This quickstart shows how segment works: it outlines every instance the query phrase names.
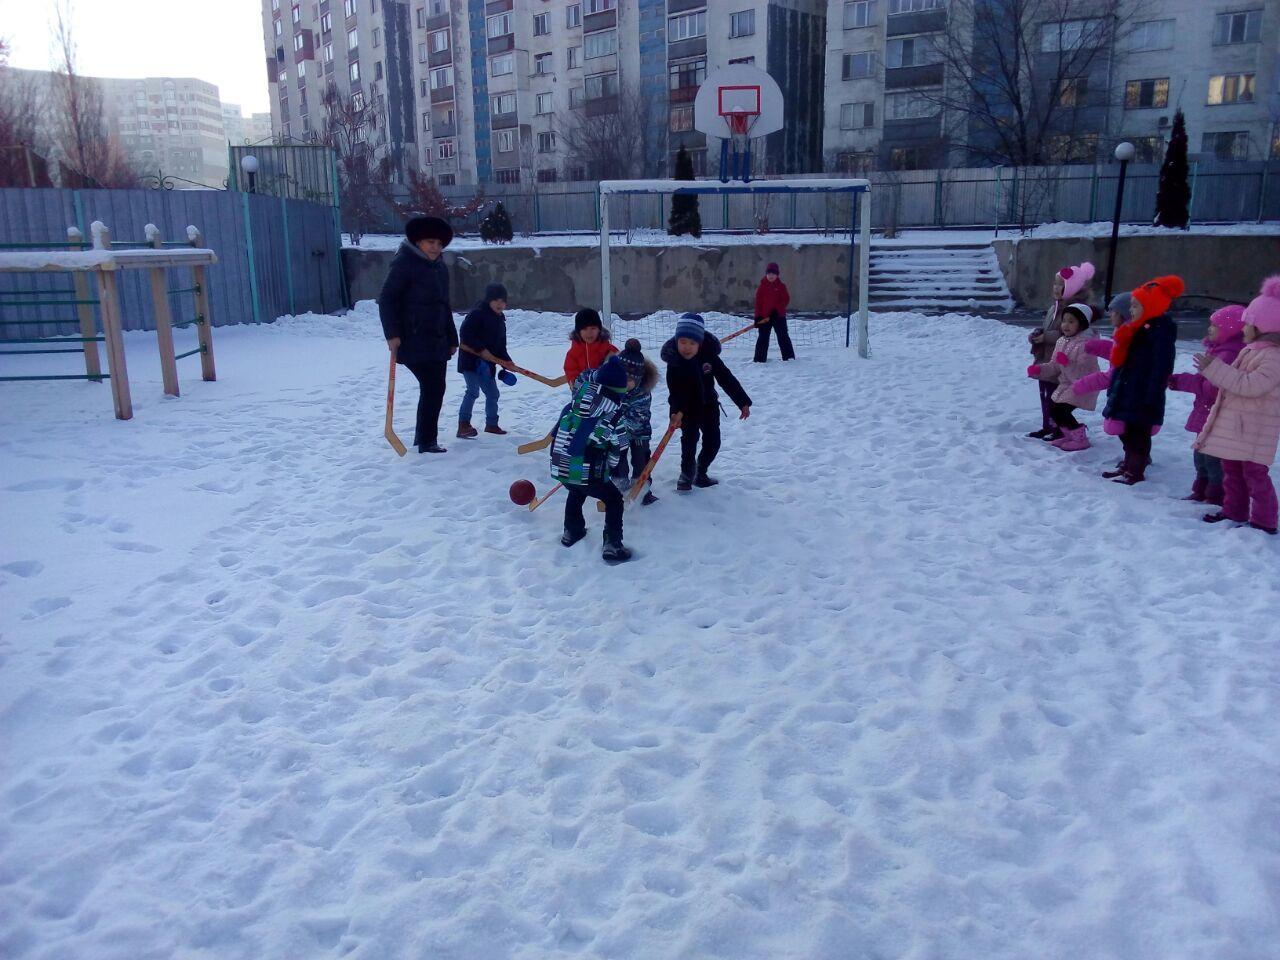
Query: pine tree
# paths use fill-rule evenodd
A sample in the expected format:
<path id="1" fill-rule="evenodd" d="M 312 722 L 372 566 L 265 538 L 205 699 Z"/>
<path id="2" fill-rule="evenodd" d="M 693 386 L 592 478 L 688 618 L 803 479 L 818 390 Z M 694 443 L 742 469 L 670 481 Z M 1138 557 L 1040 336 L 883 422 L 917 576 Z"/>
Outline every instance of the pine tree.
<path id="1" fill-rule="evenodd" d="M 670 235 L 690 234 L 696 237 L 701 237 L 701 223 L 697 194 L 676 194 L 672 196 L 668 231 Z M 676 155 L 674 179 L 691 181 L 695 180 L 692 159 L 682 145 Z"/>
<path id="2" fill-rule="evenodd" d="M 1186 229 L 1190 220 L 1189 206 L 1191 197 L 1188 179 L 1188 142 L 1183 112 L 1179 109 L 1176 113 L 1170 140 L 1160 173 L 1154 222 L 1156 226 Z"/>
<path id="3" fill-rule="evenodd" d="M 500 200 L 489 213 L 482 220 L 480 224 L 480 234 L 483 241 L 487 243 L 506 243 L 511 241 L 513 237 L 513 229 L 510 218 Z"/>

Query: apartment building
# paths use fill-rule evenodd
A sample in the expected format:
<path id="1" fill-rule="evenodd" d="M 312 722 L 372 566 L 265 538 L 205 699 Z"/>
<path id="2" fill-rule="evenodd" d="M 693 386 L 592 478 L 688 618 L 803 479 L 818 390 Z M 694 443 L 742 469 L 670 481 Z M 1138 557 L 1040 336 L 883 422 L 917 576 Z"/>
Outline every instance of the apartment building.
<path id="1" fill-rule="evenodd" d="M 1036 24 L 1029 40 L 1034 59 L 1029 71 L 1057 87 L 1042 94 L 1058 98 L 1060 109 L 1050 129 L 1062 129 L 1048 138 L 1051 156 L 1066 163 L 1105 160 L 1116 142 L 1130 138 L 1139 149 L 1138 159 L 1158 163 L 1178 108 L 1186 115 L 1192 155 L 1201 159 L 1262 159 L 1277 155 L 1275 128 L 1280 81 L 1277 72 L 1277 50 L 1280 45 L 1280 0 L 1164 0 L 1156 5 L 1136 0 L 1122 5 L 1118 30 L 1096 16 Z M 858 172 L 874 169 L 915 169 L 989 162 L 990 125 L 947 114 L 941 105 L 953 97 L 937 95 L 956 79 L 947 75 L 937 48 L 949 29 L 947 0 L 832 0 L 827 11 L 825 158 L 827 168 Z M 1103 44 L 1071 78 L 1054 73 L 1061 54 L 1093 41 Z"/>

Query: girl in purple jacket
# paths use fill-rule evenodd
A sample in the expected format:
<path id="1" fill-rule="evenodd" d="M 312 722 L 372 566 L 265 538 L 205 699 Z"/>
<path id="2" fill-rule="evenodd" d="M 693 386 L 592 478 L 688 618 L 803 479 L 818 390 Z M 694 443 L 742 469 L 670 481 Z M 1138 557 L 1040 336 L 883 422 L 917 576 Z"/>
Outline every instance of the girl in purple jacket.
<path id="1" fill-rule="evenodd" d="M 1244 346 L 1244 306 L 1228 305 L 1211 314 L 1208 334 L 1203 341 L 1208 355 L 1228 365 L 1232 365 Z M 1198 435 L 1204 427 L 1219 389 L 1200 373 L 1176 373 L 1170 376 L 1168 383 L 1170 389 L 1193 394 L 1195 398 L 1192 410 L 1185 424 L 1186 430 Z M 1222 461 L 1218 458 L 1193 449 L 1195 476 L 1190 495 L 1183 499 L 1222 506 L 1224 496 Z"/>

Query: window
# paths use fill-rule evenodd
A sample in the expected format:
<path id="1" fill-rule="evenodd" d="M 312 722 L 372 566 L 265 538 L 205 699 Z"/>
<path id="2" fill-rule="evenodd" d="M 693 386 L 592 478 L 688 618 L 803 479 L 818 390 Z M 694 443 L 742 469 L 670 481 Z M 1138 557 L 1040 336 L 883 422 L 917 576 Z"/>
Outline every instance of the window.
<path id="1" fill-rule="evenodd" d="M 1059 78 L 1053 86 L 1057 89 L 1051 89 L 1050 94 L 1057 100 L 1059 107 L 1071 109 L 1084 106 L 1088 88 L 1088 78 Z"/>
<path id="2" fill-rule="evenodd" d="M 843 26 L 845 30 L 870 26 L 875 22 L 877 11 L 877 0 L 856 0 L 844 3 L 844 13 Z"/>
<path id="3" fill-rule="evenodd" d="M 533 17 L 533 31 L 535 36 L 549 35 L 549 13 L 543 13 L 537 14 Z"/>
<path id="4" fill-rule="evenodd" d="M 674 63 L 669 66 L 669 87 L 673 90 L 683 89 L 687 90 L 699 88 L 706 78 L 706 58 L 701 58 L 694 60 Z"/>
<path id="5" fill-rule="evenodd" d="M 294 37 L 294 44 L 293 44 L 295 52 L 303 49 L 305 45 L 305 38 L 304 34 L 299 34 Z"/>
<path id="6" fill-rule="evenodd" d="M 617 29 L 612 29 L 595 33 L 587 34 L 584 39 L 584 59 L 592 59 L 616 53 L 617 49 Z"/>
<path id="7" fill-rule="evenodd" d="M 348 32 L 348 49 L 353 50 L 357 48 L 359 44 L 358 30 L 354 29 Z"/>
<path id="8" fill-rule="evenodd" d="M 840 127 L 845 130 L 870 128 L 874 126 L 874 104 L 869 102 L 859 102 L 841 104 L 840 121 Z"/>
<path id="9" fill-rule="evenodd" d="M 537 142 L 537 153 L 553 153 L 556 149 L 556 138 L 554 132 L 539 132 Z"/>
<path id="10" fill-rule="evenodd" d="M 1203 135 L 1202 151 L 1213 155 L 1218 160 L 1247 160 L 1249 135 L 1245 130 L 1238 132 L 1229 132 L 1207 133 Z"/>
<path id="11" fill-rule="evenodd" d="M 381 43 L 381 30 L 378 28 L 374 28 L 372 32 L 372 45 L 375 49 L 380 47 Z"/>
<path id="12" fill-rule="evenodd" d="M 730 38 L 749 36 L 755 34 L 754 9 L 730 14 Z"/>
<path id="13" fill-rule="evenodd" d="M 1097 157 L 1098 134 L 1087 134 L 1085 135 L 1062 135 L 1049 137 L 1046 142 L 1048 152 L 1052 162 L 1067 164 L 1078 164 L 1093 163 Z"/>
<path id="14" fill-rule="evenodd" d="M 539 169 L 537 172 L 537 181 L 543 183 L 552 183 L 557 181 L 557 172 L 553 169 Z"/>
<path id="15" fill-rule="evenodd" d="M 1172 49 L 1175 21 L 1172 19 L 1147 21 L 1135 23 L 1128 37 L 1128 49 L 1133 52 L 1163 50 Z"/>
<path id="16" fill-rule="evenodd" d="M 572 87 L 569 92 L 569 104 L 571 109 L 580 107 L 585 100 L 585 87 Z"/>
<path id="17" fill-rule="evenodd" d="M 871 77 L 874 65 L 872 51 L 852 54 L 844 54 L 842 64 L 842 79 L 847 80 Z"/>
<path id="18" fill-rule="evenodd" d="M 435 53 L 443 52 L 450 48 L 450 34 L 447 29 L 435 31 L 429 34 L 428 39 L 428 43 L 430 52 Z"/>
<path id="19" fill-rule="evenodd" d="M 344 0 L 344 13 L 347 18 L 355 16 L 356 12 L 356 0 Z"/>
<path id="20" fill-rule="evenodd" d="M 280 0 L 272 0 L 272 5 L 271 9 L 274 11 L 279 11 L 279 6 Z"/>
<path id="21" fill-rule="evenodd" d="M 514 67 L 514 57 L 510 54 L 505 55 L 492 58 L 490 62 L 490 76 L 499 76 L 512 74 Z"/>
<path id="22" fill-rule="evenodd" d="M 569 5 L 566 9 L 566 28 L 576 28 L 581 26 L 582 18 L 582 8 L 581 3 L 575 3 Z"/>
<path id="23" fill-rule="evenodd" d="M 380 61 L 375 61 L 375 81 L 379 81 L 383 79 L 383 63 Z"/>
<path id="24" fill-rule="evenodd" d="M 567 69 L 574 69 L 580 68 L 582 64 L 582 56 L 583 50 L 582 46 L 570 46 L 567 51 Z"/>
<path id="25" fill-rule="evenodd" d="M 515 113 L 517 108 L 516 94 L 511 93 L 497 95 L 491 98 L 491 108 L 493 113 L 498 115 Z"/>
<path id="26" fill-rule="evenodd" d="M 426 24 L 426 9 L 420 6 L 416 11 L 416 24 L 418 28 L 425 28 Z"/>
<path id="27" fill-rule="evenodd" d="M 424 63 L 428 61 L 428 53 L 427 44 L 423 43 L 419 43 L 417 48 L 418 56 L 418 60 L 420 63 Z"/>
<path id="28" fill-rule="evenodd" d="M 696 12 L 683 15 L 668 17 L 667 41 L 672 43 L 691 38 L 706 36 L 706 10 Z"/>
<path id="29" fill-rule="evenodd" d="M 450 65 L 445 67 L 437 68 L 430 71 L 430 84 L 433 91 L 453 86 L 453 69 Z"/>
<path id="30" fill-rule="evenodd" d="M 672 107 L 670 114 L 669 129 L 673 132 L 685 132 L 693 130 L 694 114 L 692 106 Z"/>
<path id="31" fill-rule="evenodd" d="M 1221 14 L 1215 17 L 1214 45 L 1248 43 L 1257 42 L 1259 38 L 1262 14 L 1262 10 L 1253 10 L 1249 11 Z"/>
<path id="32" fill-rule="evenodd" d="M 1053 22 L 1042 25 L 1041 52 L 1055 52 L 1070 51 L 1101 46 L 1106 36 L 1106 28 L 1105 21 L 1101 19 L 1084 19 L 1078 20 Z"/>
<path id="33" fill-rule="evenodd" d="M 420 96 L 425 98 L 429 96 L 429 92 L 430 88 L 428 80 L 424 79 L 420 79 Z"/>
<path id="34" fill-rule="evenodd" d="M 283 29 L 281 21 L 275 19 L 274 24 L 274 32 L 276 37 L 281 37 L 282 35 Z"/>
<path id="35" fill-rule="evenodd" d="M 455 108 L 446 108 L 443 114 L 442 125 L 446 127 L 451 127 L 455 126 Z"/>
<path id="36" fill-rule="evenodd" d="M 929 148 L 919 147 L 898 147 L 890 150 L 889 157 L 889 165 L 891 169 L 902 171 L 928 169 L 932 167 L 932 158 Z"/>
<path id="37" fill-rule="evenodd" d="M 1221 105 L 1235 103 L 1252 103 L 1255 98 L 1255 74 L 1232 74 L 1210 76 L 1207 104 L 1212 105 Z"/>
<path id="38" fill-rule="evenodd" d="M 938 52 L 932 37 L 920 36 L 916 37 L 898 38 L 889 40 L 886 47 L 886 67 L 893 68 L 921 66 L 938 62 Z"/>
<path id="39" fill-rule="evenodd" d="M 301 15 L 300 7 L 296 4 L 292 6 L 292 22 L 296 24 L 300 23 Z"/>
<path id="40" fill-rule="evenodd" d="M 359 61 L 352 61 L 349 65 L 349 74 L 350 82 L 355 83 L 359 82 L 360 78 Z"/>
<path id="41" fill-rule="evenodd" d="M 1162 138 L 1158 136 L 1150 136 L 1146 137 L 1132 137 L 1128 140 L 1135 146 L 1135 162 L 1140 163 L 1157 164 L 1162 162 L 1163 158 L 1164 144 Z"/>
<path id="42" fill-rule="evenodd" d="M 376 13 L 378 9 L 378 0 L 370 0 L 370 6 L 371 12 Z"/>
<path id="43" fill-rule="evenodd" d="M 553 94 L 549 93 L 540 93 L 536 95 L 535 108 L 535 113 L 539 115 L 545 115 L 553 113 Z"/>
<path id="44" fill-rule="evenodd" d="M 594 100 L 618 95 L 618 76 L 615 72 L 586 77 L 585 82 L 585 99 Z"/>
<path id="45" fill-rule="evenodd" d="M 503 130 L 495 132 L 495 137 L 496 151 L 499 153 L 509 153 L 514 151 L 515 147 L 515 131 L 511 130 Z"/>
<path id="46" fill-rule="evenodd" d="M 550 75 L 553 71 L 553 53 L 535 54 L 534 61 L 534 73 L 537 75 Z"/>
<path id="47" fill-rule="evenodd" d="M 487 38 L 494 39 L 513 33 L 512 22 L 513 18 L 511 13 L 507 12 L 496 16 L 489 17 L 487 21 Z"/>
<path id="48" fill-rule="evenodd" d="M 430 111 L 424 111 L 422 114 L 422 130 L 425 132 L 431 130 L 431 115 Z"/>
<path id="49" fill-rule="evenodd" d="M 1124 105 L 1125 109 L 1162 109 L 1167 107 L 1168 101 L 1169 79 L 1164 77 L 1159 79 L 1135 80 L 1126 82 Z"/>
<path id="50" fill-rule="evenodd" d="M 451 140 L 443 140 L 437 143 L 437 148 L 436 152 L 438 160 L 447 160 L 452 159 L 455 155 L 455 142 Z"/>
<path id="51" fill-rule="evenodd" d="M 456 184 L 456 176 L 453 174 L 443 174 L 438 177 L 438 181 L 441 186 L 452 186 Z"/>
<path id="52" fill-rule="evenodd" d="M 332 14 L 327 12 L 321 16 L 321 30 L 326 33 L 331 32 L 332 28 Z"/>
<path id="53" fill-rule="evenodd" d="M 934 118 L 940 114 L 940 105 L 929 96 L 916 92 L 901 92 L 886 94 L 884 120 L 914 120 Z"/>
<path id="54" fill-rule="evenodd" d="M 616 6 L 616 0 L 584 0 L 585 14 L 589 15 L 614 9 Z"/>
<path id="55" fill-rule="evenodd" d="M 350 102 L 353 110 L 358 111 L 362 111 L 365 106 L 365 100 L 363 92 L 357 91 L 352 93 Z"/>
<path id="56" fill-rule="evenodd" d="M 945 0 L 889 0 L 888 14 L 893 15 L 934 10 L 940 10 L 945 8 Z"/>
<path id="57" fill-rule="evenodd" d="M 331 63 L 334 59 L 333 43 L 324 44 L 324 51 L 323 55 L 325 63 Z"/>
<path id="58" fill-rule="evenodd" d="M 495 170 L 495 179 L 497 183 L 512 184 L 518 184 L 520 181 L 520 171 L 517 169 Z"/>

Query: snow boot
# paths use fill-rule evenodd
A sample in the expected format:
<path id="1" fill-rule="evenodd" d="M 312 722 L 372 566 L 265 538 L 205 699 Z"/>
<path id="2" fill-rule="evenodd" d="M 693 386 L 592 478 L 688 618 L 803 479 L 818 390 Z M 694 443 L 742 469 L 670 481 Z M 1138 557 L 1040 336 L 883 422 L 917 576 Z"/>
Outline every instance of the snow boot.
<path id="1" fill-rule="evenodd" d="M 719 481 L 715 478 L 711 477 L 704 471 L 700 471 L 693 481 L 694 485 L 700 488 L 708 488 L 717 485 Z"/>
<path id="2" fill-rule="evenodd" d="M 1207 502 L 1208 481 L 1207 477 L 1203 476 L 1197 475 L 1193 483 L 1190 494 L 1182 499 L 1186 501 L 1197 502 Z"/>
<path id="3" fill-rule="evenodd" d="M 1101 474 L 1102 478 L 1114 480 L 1123 476 L 1124 476 L 1125 472 L 1122 461 L 1115 469 L 1103 471 Z"/>
<path id="4" fill-rule="evenodd" d="M 478 431 L 468 422 L 459 421 L 456 437 L 463 439 L 471 439 L 478 436 Z"/>
<path id="5" fill-rule="evenodd" d="M 1030 432 L 1025 435 L 1026 438 L 1042 440 L 1049 436 L 1053 432 L 1053 428 L 1046 427 L 1040 430 Z"/>
<path id="6" fill-rule="evenodd" d="M 1063 438 L 1053 443 L 1058 449 L 1068 452 L 1075 452 L 1089 449 L 1091 445 L 1087 436 L 1087 427 L 1083 425 L 1077 428 L 1067 430 Z"/>
<path id="7" fill-rule="evenodd" d="M 1040 438 L 1043 441 L 1051 444 L 1063 438 L 1064 434 L 1062 430 L 1055 428 Z"/>
<path id="8" fill-rule="evenodd" d="M 1206 486 L 1204 493 L 1204 502 L 1217 506 L 1222 506 L 1224 499 L 1224 489 L 1222 484 L 1210 484 Z"/>
<path id="9" fill-rule="evenodd" d="M 1223 511 L 1218 511 L 1213 513 L 1207 513 L 1202 516 L 1202 521 L 1208 523 L 1213 524 L 1231 520 Z"/>
<path id="10" fill-rule="evenodd" d="M 692 490 L 692 484 L 691 480 L 687 474 L 681 473 L 677 481 L 676 490 L 680 492 L 687 492 Z"/>
<path id="11" fill-rule="evenodd" d="M 585 527 L 582 531 L 573 531 L 566 528 L 563 533 L 560 541 L 563 546 L 570 547 L 586 537 L 586 533 Z"/>
<path id="12" fill-rule="evenodd" d="M 437 442 L 427 445 L 420 445 L 418 449 L 420 454 L 430 453 L 435 454 L 442 454 L 447 452 L 446 448 L 443 447 Z"/>
<path id="13" fill-rule="evenodd" d="M 606 535 L 603 542 L 602 559 L 606 562 L 612 564 L 625 562 L 631 559 L 632 555 L 631 551 L 624 546 L 620 538 L 613 539 Z"/>
<path id="14" fill-rule="evenodd" d="M 659 500 L 651 491 L 647 491 L 641 501 L 642 506 L 646 506 L 651 505 Z"/>
<path id="15" fill-rule="evenodd" d="M 484 432 L 489 434 L 504 435 L 508 435 L 509 432 L 500 427 L 496 422 L 492 424 L 489 424 L 484 428 Z"/>

